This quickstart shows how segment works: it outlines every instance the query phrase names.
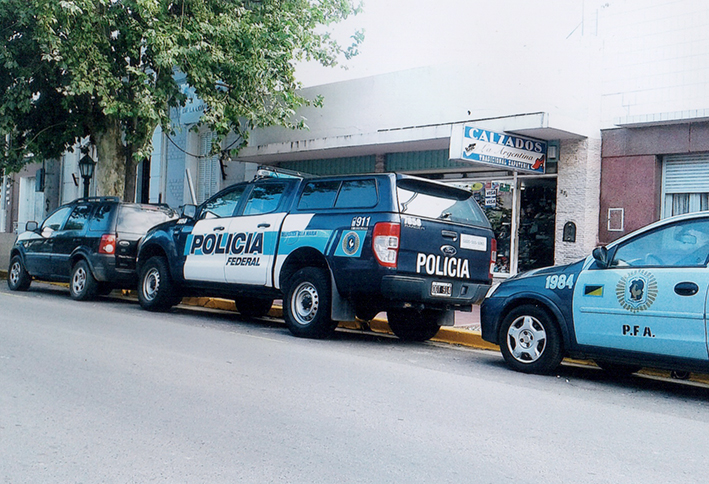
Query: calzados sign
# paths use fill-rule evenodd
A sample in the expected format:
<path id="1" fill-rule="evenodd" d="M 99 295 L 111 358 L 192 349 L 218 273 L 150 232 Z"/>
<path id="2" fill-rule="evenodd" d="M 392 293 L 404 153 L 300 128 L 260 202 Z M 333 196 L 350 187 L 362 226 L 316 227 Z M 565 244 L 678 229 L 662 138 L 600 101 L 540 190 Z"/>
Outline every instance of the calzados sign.
<path id="1" fill-rule="evenodd" d="M 515 170 L 536 173 L 544 173 L 547 149 L 547 142 L 519 136 L 496 132 L 469 125 L 464 125 L 461 132 L 455 130 L 451 139 L 450 158 L 463 161 L 469 161 L 497 166 L 501 166 Z"/>

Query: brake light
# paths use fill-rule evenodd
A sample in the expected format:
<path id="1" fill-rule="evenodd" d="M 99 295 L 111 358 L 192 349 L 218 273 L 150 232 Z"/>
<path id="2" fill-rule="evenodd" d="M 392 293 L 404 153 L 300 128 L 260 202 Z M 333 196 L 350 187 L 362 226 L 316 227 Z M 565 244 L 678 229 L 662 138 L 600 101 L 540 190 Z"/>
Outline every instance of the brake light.
<path id="1" fill-rule="evenodd" d="M 489 279 L 493 279 L 493 274 L 496 263 L 497 253 L 497 246 L 496 239 L 492 237 L 491 242 L 490 264 L 489 273 Z"/>
<path id="2" fill-rule="evenodd" d="M 113 234 L 104 234 L 101 238 L 98 252 L 101 254 L 114 254 L 116 245 L 116 236 Z"/>
<path id="3" fill-rule="evenodd" d="M 374 254 L 379 264 L 383 266 L 396 268 L 397 263 L 400 235 L 400 224 L 396 223 L 382 222 L 376 224 L 373 231 L 372 246 Z"/>

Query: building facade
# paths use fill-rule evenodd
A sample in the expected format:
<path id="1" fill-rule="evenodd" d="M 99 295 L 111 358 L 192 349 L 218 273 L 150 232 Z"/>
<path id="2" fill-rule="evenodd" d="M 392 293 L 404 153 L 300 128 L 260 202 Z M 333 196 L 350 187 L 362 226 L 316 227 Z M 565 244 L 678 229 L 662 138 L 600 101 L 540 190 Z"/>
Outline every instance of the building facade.
<path id="1" fill-rule="evenodd" d="M 543 48 L 526 45 L 471 46 L 471 55 L 456 62 L 311 87 L 301 91 L 307 99 L 324 98 L 323 108 L 307 107 L 296 114 L 307 122 L 308 130 L 260 129 L 252 132 L 247 145 L 234 160 L 209 155 L 212 134 L 196 125 L 205 106 L 181 79 L 189 103 L 173 113 L 174 135 L 155 131 L 150 169 L 137 171 L 150 182 L 137 184 L 139 198 L 176 207 L 200 202 L 227 185 L 252 177 L 258 165 L 272 165 L 313 174 L 397 171 L 431 178 L 470 189 L 489 215 L 498 240 L 498 275 L 502 277 L 536 267 L 573 261 L 588 254 L 598 243 L 607 243 L 643 225 L 672 214 L 708 208 L 709 178 L 709 5 L 690 0 L 621 0 L 584 2 L 581 24 L 561 42 Z M 69 152 L 60 160 L 38 164 L 3 180 L 1 230 L 13 231 L 31 216 L 38 219 L 49 210 L 81 194 L 77 155 Z M 461 155 L 460 139 L 469 127 L 510 139 L 542 142 L 546 150 L 543 171 L 485 162 Z M 226 150 L 237 141 L 230 137 L 221 146 Z M 45 185 L 36 182 L 40 169 Z"/>

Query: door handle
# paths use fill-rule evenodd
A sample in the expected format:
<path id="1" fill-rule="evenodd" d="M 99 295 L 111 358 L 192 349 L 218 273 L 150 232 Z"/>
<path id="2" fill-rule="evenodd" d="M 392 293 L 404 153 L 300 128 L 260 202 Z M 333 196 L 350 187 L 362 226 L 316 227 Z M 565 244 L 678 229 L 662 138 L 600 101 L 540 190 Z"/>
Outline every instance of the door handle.
<path id="1" fill-rule="evenodd" d="M 218 226 L 213 228 L 213 231 L 223 231 L 224 229 L 224 227 L 222 226 Z"/>
<path id="2" fill-rule="evenodd" d="M 258 224 L 257 228 L 266 228 L 270 227 L 270 223 L 260 223 L 262 224 Z"/>
<path id="3" fill-rule="evenodd" d="M 452 241 L 456 241 L 458 237 L 458 235 L 456 232 L 447 230 L 442 230 L 442 235 L 444 238 L 448 238 L 454 240 Z"/>
<path id="4" fill-rule="evenodd" d="M 674 288 L 675 294 L 682 296 L 691 296 L 696 294 L 699 290 L 698 285 L 692 282 L 679 282 Z"/>

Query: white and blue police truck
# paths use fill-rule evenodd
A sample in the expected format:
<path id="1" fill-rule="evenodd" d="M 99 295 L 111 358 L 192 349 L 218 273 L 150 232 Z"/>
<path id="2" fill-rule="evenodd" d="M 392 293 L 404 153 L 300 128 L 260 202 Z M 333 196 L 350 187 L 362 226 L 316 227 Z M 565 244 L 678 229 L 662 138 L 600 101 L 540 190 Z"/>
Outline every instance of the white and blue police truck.
<path id="1" fill-rule="evenodd" d="M 140 305 L 150 311 L 168 310 L 186 296 L 209 296 L 233 299 L 239 312 L 248 317 L 265 316 L 275 299 L 283 298 L 284 319 L 293 335 L 315 338 L 328 336 L 341 320 L 368 319 L 385 310 L 391 330 L 402 339 L 422 341 L 433 337 L 442 325 L 452 325 L 454 310 L 470 310 L 473 304 L 480 302 L 491 285 L 496 243 L 489 222 L 469 191 L 425 179 L 393 173 L 320 177 L 285 176 L 265 170 L 252 181 L 229 186 L 198 206 L 185 206 L 181 218 L 152 228 L 140 245 L 138 257 Z"/>

